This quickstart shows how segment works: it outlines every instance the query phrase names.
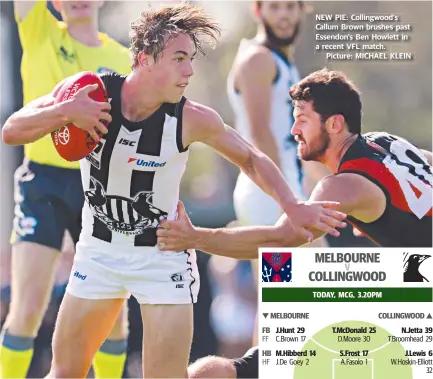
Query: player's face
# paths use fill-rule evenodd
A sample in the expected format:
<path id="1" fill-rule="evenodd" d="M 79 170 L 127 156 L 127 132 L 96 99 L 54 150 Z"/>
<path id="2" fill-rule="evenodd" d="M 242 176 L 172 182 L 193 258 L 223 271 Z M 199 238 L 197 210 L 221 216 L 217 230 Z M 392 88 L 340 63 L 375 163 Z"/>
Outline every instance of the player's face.
<path id="1" fill-rule="evenodd" d="M 81 0 L 71 1 L 61 0 L 57 0 L 53 2 L 56 10 L 60 12 L 64 21 L 68 23 L 87 22 L 92 20 L 96 18 L 98 13 L 98 9 L 103 5 L 103 1 L 89 1 Z"/>
<path id="2" fill-rule="evenodd" d="M 260 21 L 263 23 L 268 39 L 276 45 L 279 46 L 288 46 L 293 44 L 299 32 L 301 23 L 302 11 L 298 1 L 263 1 L 258 11 Z"/>
<path id="3" fill-rule="evenodd" d="M 297 101 L 295 104 L 293 116 L 295 120 L 291 132 L 298 144 L 298 155 L 302 160 L 309 161 L 319 161 L 329 146 L 330 138 L 326 130 L 325 123 L 321 120 L 320 116 L 313 108 L 311 102 Z"/>
<path id="4" fill-rule="evenodd" d="M 196 54 L 196 49 L 192 39 L 187 35 L 181 34 L 167 40 L 165 47 L 156 63 L 150 66 L 152 73 L 152 80 L 156 89 L 160 92 L 165 102 L 174 103 L 179 101 L 185 91 L 190 79 L 194 73 L 192 62 Z"/>

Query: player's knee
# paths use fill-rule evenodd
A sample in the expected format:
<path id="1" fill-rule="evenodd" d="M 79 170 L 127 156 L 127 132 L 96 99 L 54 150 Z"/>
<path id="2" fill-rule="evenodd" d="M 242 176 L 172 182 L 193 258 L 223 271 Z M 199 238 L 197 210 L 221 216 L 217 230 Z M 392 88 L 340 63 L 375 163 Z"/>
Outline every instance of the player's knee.
<path id="1" fill-rule="evenodd" d="M 188 368 L 188 372 L 189 378 L 209 378 L 207 379 L 216 378 L 225 378 L 227 379 L 236 378 L 236 369 L 232 361 L 226 358 L 213 356 L 209 356 L 207 357 L 201 358 L 195 362 Z"/>
<path id="2" fill-rule="evenodd" d="M 92 359 L 86 354 L 79 354 L 79 356 L 73 353 L 74 348 L 74 341 L 70 339 L 64 338 L 67 336 L 59 336 L 58 330 L 56 330 L 53 336 L 52 349 L 52 361 L 50 373 L 47 377 L 52 378 L 86 378 Z"/>
<path id="3" fill-rule="evenodd" d="M 47 306 L 43 298 L 37 296 L 33 298 L 27 297 L 24 301 L 19 301 L 17 306 L 13 305 L 14 301 L 13 299 L 5 322 L 5 326 L 12 334 L 16 334 L 30 336 L 36 336 L 38 330 L 42 322 Z"/>

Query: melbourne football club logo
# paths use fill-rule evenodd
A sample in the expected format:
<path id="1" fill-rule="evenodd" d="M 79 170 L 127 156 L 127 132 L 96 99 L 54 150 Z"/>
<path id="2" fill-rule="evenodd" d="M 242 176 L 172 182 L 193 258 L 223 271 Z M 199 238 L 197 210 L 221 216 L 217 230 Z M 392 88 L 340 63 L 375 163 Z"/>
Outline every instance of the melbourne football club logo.
<path id="1" fill-rule="evenodd" d="M 432 282 L 433 270 L 433 262 L 432 255 L 427 254 L 411 253 L 403 253 L 403 272 L 404 282 Z"/>
<path id="2" fill-rule="evenodd" d="M 291 282 L 292 278 L 292 253 L 262 253 L 262 282 Z"/>
<path id="3" fill-rule="evenodd" d="M 95 217 L 102 221 L 110 230 L 127 235 L 137 235 L 142 234 L 145 229 L 153 228 L 157 228 L 161 220 L 167 218 L 167 213 L 156 207 L 152 203 L 153 192 L 144 191 L 140 192 L 132 199 L 120 196 L 106 194 L 101 183 L 91 177 L 91 182 L 93 186 L 89 191 L 85 191 L 85 197 Z"/>

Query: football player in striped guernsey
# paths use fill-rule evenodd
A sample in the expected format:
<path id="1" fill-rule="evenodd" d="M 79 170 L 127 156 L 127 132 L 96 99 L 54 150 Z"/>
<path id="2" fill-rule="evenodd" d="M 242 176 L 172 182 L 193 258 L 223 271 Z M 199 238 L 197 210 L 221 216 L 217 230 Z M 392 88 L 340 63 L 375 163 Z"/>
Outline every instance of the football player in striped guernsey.
<path id="1" fill-rule="evenodd" d="M 197 301 L 199 278 L 194 249 L 164 252 L 158 248 L 156 231 L 162 219 L 176 219 L 180 184 L 187 162 L 190 145 L 195 142 L 204 143 L 238 166 L 259 186 L 277 201 L 290 218 L 294 229 L 308 240 L 313 234 L 306 228 L 315 228 L 338 235 L 334 227 L 339 226 L 344 215 L 337 211 L 338 203 L 332 202 L 302 203 L 297 200 L 277 166 L 264 154 L 247 142 L 223 122 L 218 113 L 210 108 L 185 98 L 183 94 L 194 73 L 192 61 L 203 48 L 203 35 L 216 41 L 220 32 L 219 25 L 196 6 L 184 3 L 144 11 L 139 19 L 132 24 L 131 39 L 133 69 L 130 75 L 101 74 L 111 103 L 99 103 L 78 94 L 68 102 L 53 105 L 52 94 L 11 115 L 3 129 L 3 137 L 7 142 L 17 144 L 36 139 L 70 122 L 85 130 L 94 132 L 94 124 L 104 133 L 95 150 L 80 162 L 82 180 L 86 201 L 83 210 L 83 224 L 68 288 L 60 309 L 53 339 L 53 359 L 50 377 L 86 377 L 94 355 L 109 332 L 125 300 L 132 294 L 140 304 L 144 329 L 143 344 L 143 377 L 148 378 L 188 378 L 187 368 L 193 331 L 193 303 Z M 111 121 L 107 129 L 97 121 L 104 110 L 111 108 Z"/>

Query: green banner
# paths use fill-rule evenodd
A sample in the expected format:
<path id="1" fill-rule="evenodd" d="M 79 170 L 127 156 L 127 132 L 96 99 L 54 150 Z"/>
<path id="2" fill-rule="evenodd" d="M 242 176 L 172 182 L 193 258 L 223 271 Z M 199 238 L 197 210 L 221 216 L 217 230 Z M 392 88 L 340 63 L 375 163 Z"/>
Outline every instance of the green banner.
<path id="1" fill-rule="evenodd" d="M 433 288 L 292 288 L 271 288 L 262 288 L 262 302 L 432 302 L 432 298 Z"/>

